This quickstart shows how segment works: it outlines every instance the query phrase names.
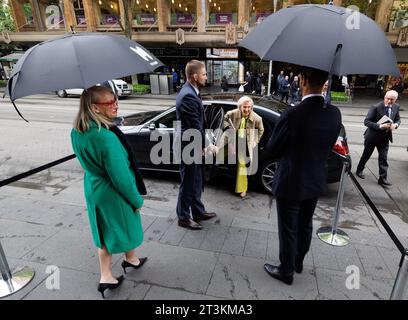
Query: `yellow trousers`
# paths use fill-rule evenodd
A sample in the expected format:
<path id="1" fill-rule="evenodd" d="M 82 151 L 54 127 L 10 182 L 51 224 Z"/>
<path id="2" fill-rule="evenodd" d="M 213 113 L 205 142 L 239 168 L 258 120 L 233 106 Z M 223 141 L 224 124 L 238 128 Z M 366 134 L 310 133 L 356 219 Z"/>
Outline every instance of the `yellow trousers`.
<path id="1" fill-rule="evenodd" d="M 236 185 L 235 190 L 236 193 L 239 193 L 246 192 L 248 188 L 247 169 L 245 162 L 245 157 L 242 157 L 238 156 Z"/>

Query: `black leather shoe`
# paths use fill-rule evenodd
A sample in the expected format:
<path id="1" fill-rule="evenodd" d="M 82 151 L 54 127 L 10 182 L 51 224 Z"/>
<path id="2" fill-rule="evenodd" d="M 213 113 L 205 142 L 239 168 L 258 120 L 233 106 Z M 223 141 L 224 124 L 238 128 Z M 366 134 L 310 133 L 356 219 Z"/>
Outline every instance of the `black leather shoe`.
<path id="1" fill-rule="evenodd" d="M 178 226 L 189 229 L 194 230 L 201 230 L 203 228 L 201 224 L 197 223 L 191 219 L 188 219 L 184 220 L 178 220 Z"/>
<path id="2" fill-rule="evenodd" d="M 379 184 L 383 186 L 392 186 L 392 185 L 388 180 L 384 179 L 380 179 L 378 180 L 378 184 Z"/>
<path id="3" fill-rule="evenodd" d="M 121 265 L 123 269 L 125 274 L 126 274 L 126 268 L 131 267 L 135 269 L 137 269 L 143 266 L 143 264 L 147 261 L 147 257 L 143 257 L 145 258 L 139 258 L 139 264 L 137 265 L 132 264 L 125 260 L 122 261 Z"/>
<path id="4" fill-rule="evenodd" d="M 271 264 L 265 264 L 264 267 L 265 271 L 271 276 L 276 279 L 281 281 L 288 285 L 291 285 L 293 282 L 293 275 L 285 275 L 281 273 L 279 266 L 269 265 Z"/>
<path id="5" fill-rule="evenodd" d="M 303 269 L 303 263 L 295 263 L 295 272 L 299 274 L 302 273 Z"/>
<path id="6" fill-rule="evenodd" d="M 123 275 L 119 276 L 121 277 L 116 278 L 118 282 L 116 283 L 99 283 L 97 289 L 101 294 L 103 298 L 105 298 L 104 293 L 105 290 L 108 289 L 114 289 L 120 286 L 124 279 Z"/>
<path id="7" fill-rule="evenodd" d="M 362 171 L 356 171 L 356 174 L 359 178 L 364 179 L 365 179 L 365 176 Z"/>
<path id="8" fill-rule="evenodd" d="M 195 217 L 193 220 L 196 222 L 207 220 L 211 219 L 217 216 L 216 213 L 212 212 L 206 212 L 204 213 L 198 217 Z"/>

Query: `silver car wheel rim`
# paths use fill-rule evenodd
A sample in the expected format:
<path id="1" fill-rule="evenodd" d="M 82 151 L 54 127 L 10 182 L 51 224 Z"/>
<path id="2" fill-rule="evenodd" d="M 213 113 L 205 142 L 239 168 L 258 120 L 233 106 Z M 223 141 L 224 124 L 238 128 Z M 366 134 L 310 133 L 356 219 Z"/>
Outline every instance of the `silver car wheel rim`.
<path id="1" fill-rule="evenodd" d="M 272 162 L 265 166 L 265 167 L 262 172 L 262 183 L 264 187 L 268 192 L 272 192 L 272 184 L 276 169 L 277 166 L 277 162 Z"/>

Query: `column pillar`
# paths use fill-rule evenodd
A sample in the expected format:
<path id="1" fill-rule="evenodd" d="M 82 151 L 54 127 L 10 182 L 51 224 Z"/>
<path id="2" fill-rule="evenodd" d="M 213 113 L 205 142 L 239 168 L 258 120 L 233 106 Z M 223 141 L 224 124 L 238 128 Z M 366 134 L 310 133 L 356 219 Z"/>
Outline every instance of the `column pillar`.
<path id="1" fill-rule="evenodd" d="M 22 3 L 20 1 L 10 0 L 8 2 L 10 6 L 14 23 L 15 23 L 16 29 L 17 31 L 21 31 L 19 30 L 24 27 L 27 22 L 26 16 L 25 16 Z"/>
<path id="2" fill-rule="evenodd" d="M 394 0 L 383 0 L 378 3 L 375 18 L 376 23 L 379 25 L 382 30 L 386 31 L 390 18 L 391 12 L 393 5 Z"/>
<path id="3" fill-rule="evenodd" d="M 167 27 L 169 23 L 169 14 L 170 12 L 169 1 L 165 0 L 157 0 L 157 9 L 158 27 L 158 31 L 161 32 L 165 32 L 167 31 Z"/>
<path id="4" fill-rule="evenodd" d="M 75 11 L 74 13 L 73 2 L 70 0 L 65 0 L 63 1 L 64 9 L 64 18 L 66 30 L 68 32 L 72 31 L 71 30 L 71 26 L 74 27 L 75 27 L 77 23 L 76 22 Z"/>
<path id="5" fill-rule="evenodd" d="M 250 13 L 252 8 L 250 8 L 250 0 L 239 0 L 238 5 L 238 27 L 243 27 L 250 22 Z"/>
<path id="6" fill-rule="evenodd" d="M 207 15 L 208 8 L 206 8 L 206 0 L 196 0 L 197 22 L 197 32 L 205 32 L 206 27 Z"/>
<path id="7" fill-rule="evenodd" d="M 96 30 L 98 24 L 96 15 L 96 11 L 95 6 L 94 8 L 95 2 L 92 0 L 83 0 L 84 13 L 85 15 L 87 26 L 87 31 L 92 32 L 96 31 Z"/>
<path id="8" fill-rule="evenodd" d="M 342 6 L 342 0 L 333 0 L 333 4 L 337 6 Z"/>
<path id="9" fill-rule="evenodd" d="M 36 31 L 46 31 L 45 22 L 42 17 L 40 7 L 39 1 L 37 0 L 30 0 L 30 4 L 31 4 L 34 22 Z"/>

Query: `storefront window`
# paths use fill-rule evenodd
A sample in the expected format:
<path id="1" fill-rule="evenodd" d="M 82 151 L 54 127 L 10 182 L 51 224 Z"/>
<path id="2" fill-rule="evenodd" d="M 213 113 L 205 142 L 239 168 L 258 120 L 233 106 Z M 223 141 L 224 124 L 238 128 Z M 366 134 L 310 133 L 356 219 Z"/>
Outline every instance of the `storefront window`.
<path id="1" fill-rule="evenodd" d="M 120 20 L 120 13 L 119 4 L 118 0 L 97 0 L 97 6 L 99 13 L 99 22 L 101 26 L 106 26 L 110 27 L 115 26 L 119 26 Z"/>
<path id="2" fill-rule="evenodd" d="M 207 70 L 208 82 L 212 85 L 220 85 L 223 77 L 226 76 L 228 83 L 233 85 L 239 83 L 239 62 L 236 60 L 226 60 L 229 59 L 238 59 L 238 49 L 232 48 L 206 48 L 207 66 Z"/>
<path id="3" fill-rule="evenodd" d="M 81 27 L 82 26 L 86 26 L 86 19 L 83 4 L 83 0 L 74 0 L 73 2 L 74 10 L 76 18 L 77 25 Z"/>
<path id="4" fill-rule="evenodd" d="M 170 14 L 170 25 L 194 25 L 196 21 L 196 0 L 183 0 L 185 1 L 177 0 L 169 0 Z"/>
<path id="5" fill-rule="evenodd" d="M 408 2 L 406 1 L 394 1 L 393 6 L 391 13 L 390 26 L 390 30 L 395 29 L 399 29 L 408 26 Z"/>
<path id="6" fill-rule="evenodd" d="M 148 25 L 152 25 L 156 23 L 157 19 L 157 1 L 155 0 L 137 0 L 134 2 L 133 11 L 133 25 L 138 26 Z"/>
<path id="7" fill-rule="evenodd" d="M 45 22 L 45 26 L 47 30 L 54 30 L 65 29 L 63 10 L 62 11 L 63 0 L 48 0 L 46 1 L 38 1 L 41 17 L 44 22 Z"/>
<path id="8" fill-rule="evenodd" d="M 238 2 L 237 0 L 207 0 L 208 24 L 211 25 L 222 25 L 231 23 L 233 24 L 237 24 L 237 20 Z"/>
<path id="9" fill-rule="evenodd" d="M 260 23 L 268 16 L 274 12 L 274 5 L 272 1 L 253 0 L 251 3 L 250 12 L 250 26 L 254 26 Z M 277 4 L 276 11 L 278 11 L 279 10 L 281 6 L 280 2 L 278 3 Z"/>

